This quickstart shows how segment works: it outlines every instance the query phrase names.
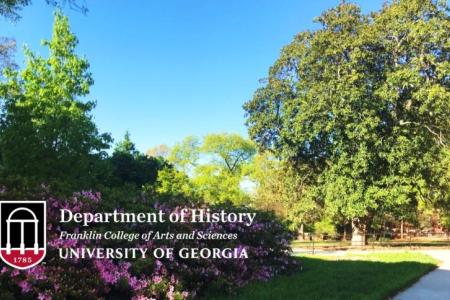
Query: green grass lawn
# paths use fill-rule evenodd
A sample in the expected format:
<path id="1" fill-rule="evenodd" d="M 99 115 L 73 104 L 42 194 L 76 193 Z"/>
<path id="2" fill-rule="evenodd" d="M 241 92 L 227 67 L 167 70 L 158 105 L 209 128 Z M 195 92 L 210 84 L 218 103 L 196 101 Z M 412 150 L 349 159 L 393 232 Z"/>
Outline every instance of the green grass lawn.
<path id="1" fill-rule="evenodd" d="M 437 266 L 438 261 L 424 254 L 412 252 L 392 253 L 349 254 L 345 256 L 303 256 L 299 258 L 303 265 L 303 270 L 289 276 L 281 276 L 269 282 L 263 283 L 252 283 L 240 289 L 236 295 L 226 296 L 207 296 L 208 300 L 243 299 L 247 300 L 278 299 L 361 299 L 367 300 L 376 299 L 386 299 L 390 296 L 414 283 L 417 279 Z"/>

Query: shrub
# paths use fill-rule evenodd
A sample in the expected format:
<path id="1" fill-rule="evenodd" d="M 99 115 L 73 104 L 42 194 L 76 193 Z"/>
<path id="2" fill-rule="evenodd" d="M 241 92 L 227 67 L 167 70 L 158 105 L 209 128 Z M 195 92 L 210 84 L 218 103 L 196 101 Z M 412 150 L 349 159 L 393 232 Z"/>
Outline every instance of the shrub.
<path id="1" fill-rule="evenodd" d="M 119 228 L 117 224 L 96 224 L 88 229 L 98 231 L 118 229 L 128 232 L 169 231 L 174 233 L 183 232 L 200 231 L 212 233 L 237 233 L 237 239 L 225 240 L 181 240 L 171 239 L 129 242 L 120 240 L 104 241 L 82 240 L 59 240 L 60 231 L 77 232 L 81 230 L 76 224 L 66 223 L 60 224 L 58 220 L 61 208 L 67 208 L 74 212 L 88 212 L 103 211 L 100 193 L 80 192 L 67 199 L 48 198 L 48 249 L 45 263 L 27 270 L 20 271 L 5 267 L 1 267 L 0 282 L 3 295 L 26 299 L 96 299 L 100 298 L 117 299 L 182 299 L 195 298 L 206 292 L 218 290 L 232 292 L 235 288 L 255 280 L 267 280 L 281 273 L 288 272 L 297 268 L 297 262 L 290 257 L 289 241 L 294 237 L 272 213 L 259 212 L 253 224 L 249 227 L 239 223 L 193 223 L 121 224 Z M 249 257 L 245 259 L 183 259 L 177 256 L 158 260 L 151 256 L 128 261 L 108 259 L 59 259 L 58 248 L 69 247 L 140 247 L 149 249 L 147 253 L 158 247 L 173 247 L 176 253 L 179 248 L 231 248 L 246 249 Z M 162 210 L 167 213 L 179 211 L 188 206 L 163 205 L 157 204 L 148 210 Z M 213 211 L 224 209 L 228 212 L 241 212 L 250 210 L 227 205 L 208 207 Z"/>

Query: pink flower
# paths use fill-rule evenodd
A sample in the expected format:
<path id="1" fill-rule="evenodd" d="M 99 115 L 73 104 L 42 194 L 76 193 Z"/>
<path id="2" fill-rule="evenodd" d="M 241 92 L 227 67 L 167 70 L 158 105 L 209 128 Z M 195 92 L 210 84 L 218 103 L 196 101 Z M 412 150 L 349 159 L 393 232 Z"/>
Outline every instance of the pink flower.
<path id="1" fill-rule="evenodd" d="M 43 293 L 39 293 L 38 296 L 38 300 L 51 300 L 51 297 L 48 295 Z"/>
<path id="2" fill-rule="evenodd" d="M 22 281 L 20 281 L 18 285 L 22 289 L 22 293 L 29 293 L 27 292 L 31 291 L 32 287 L 30 283 L 28 281 L 24 280 Z"/>
<path id="3" fill-rule="evenodd" d="M 33 277 L 36 280 L 43 280 L 47 279 L 47 276 L 45 274 L 45 268 L 42 266 L 39 265 L 25 271 L 28 275 Z"/>
<path id="4" fill-rule="evenodd" d="M 162 281 L 162 277 L 158 275 L 156 275 L 152 277 L 152 279 L 153 283 L 158 284 Z"/>
<path id="5" fill-rule="evenodd" d="M 128 279 L 128 282 L 131 288 L 135 291 L 139 291 L 143 289 L 148 286 L 147 280 L 142 280 L 144 279 L 139 280 L 134 276 L 133 276 Z"/>
<path id="6" fill-rule="evenodd" d="M 169 286 L 169 290 L 166 295 L 169 300 L 174 300 L 174 287 L 175 286 L 171 285 Z"/>

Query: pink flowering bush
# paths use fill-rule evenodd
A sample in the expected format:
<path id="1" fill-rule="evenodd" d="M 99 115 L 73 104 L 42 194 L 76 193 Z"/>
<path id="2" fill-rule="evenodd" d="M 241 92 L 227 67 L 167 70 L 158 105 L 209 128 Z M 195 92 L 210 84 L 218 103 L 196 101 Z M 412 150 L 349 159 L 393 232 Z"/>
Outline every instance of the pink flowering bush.
<path id="1" fill-rule="evenodd" d="M 74 213 L 104 211 L 99 193 L 81 192 L 68 199 L 47 198 L 48 214 L 47 255 L 43 263 L 27 270 L 19 271 L 4 265 L 0 265 L 0 299 L 7 299 L 100 299 L 167 299 L 176 300 L 197 298 L 204 292 L 231 291 L 237 287 L 242 286 L 251 281 L 266 281 L 281 273 L 285 273 L 297 269 L 297 262 L 290 257 L 289 241 L 293 238 L 285 226 L 270 213 L 258 212 L 256 220 L 250 227 L 240 223 L 194 223 L 120 224 L 98 224 L 87 229 L 99 232 L 106 230 L 123 230 L 127 232 L 169 231 L 173 233 L 199 231 L 206 233 L 235 233 L 238 239 L 222 240 L 184 240 L 168 239 L 130 242 L 121 240 L 73 240 L 59 239 L 61 231 L 78 232 L 82 230 L 76 223 L 59 223 L 60 208 L 70 209 Z M 174 253 L 183 248 L 229 248 L 246 249 L 249 258 L 234 259 L 184 259 L 176 255 L 163 259 L 156 259 L 151 255 L 144 259 L 140 258 L 132 260 L 94 259 L 60 259 L 58 248 L 83 248 L 101 247 L 148 248 L 148 255 L 152 249 L 167 247 L 174 248 Z M 187 207 L 186 205 L 162 205 L 156 204 L 152 207 L 141 205 L 136 212 L 162 210 L 166 213 L 175 212 Z M 226 206 L 209 207 L 211 211 L 223 209 L 229 212 L 246 212 L 250 210 Z"/>

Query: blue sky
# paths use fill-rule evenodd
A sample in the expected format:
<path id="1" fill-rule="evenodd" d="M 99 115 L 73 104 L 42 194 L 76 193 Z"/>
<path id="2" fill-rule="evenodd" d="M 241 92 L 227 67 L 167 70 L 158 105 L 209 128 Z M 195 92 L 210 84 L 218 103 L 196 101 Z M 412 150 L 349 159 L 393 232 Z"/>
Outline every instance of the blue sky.
<path id="1" fill-rule="evenodd" d="M 95 82 L 89 97 L 98 103 L 93 115 L 100 130 L 110 132 L 116 141 L 122 138 L 126 130 L 130 131 L 132 139 L 142 152 L 158 144 L 171 145 L 189 135 L 202 136 L 211 132 L 234 132 L 247 135 L 242 104 L 251 98 L 261 79 L 266 76 L 268 69 L 278 56 L 281 48 L 292 40 L 293 36 L 300 31 L 318 27 L 312 20 L 325 9 L 335 6 L 340 1 L 236 0 L 175 0 L 142 1 L 120 0 L 86 0 L 89 11 L 86 16 L 65 7 L 63 11 L 69 16 L 72 29 L 79 39 L 78 53 L 87 57 L 90 63 Z M 39 42 L 44 38 L 50 38 L 54 8 L 44 4 L 45 0 L 33 0 L 34 4 L 21 11 L 23 18 L 15 24 L 0 19 L 0 36 L 10 36 L 16 38 L 19 48 L 15 59 L 20 65 L 23 61 L 22 46 L 26 44 L 37 53 L 46 54 Z M 357 2 L 366 11 L 380 9 L 383 0 L 362 0 Z"/>

